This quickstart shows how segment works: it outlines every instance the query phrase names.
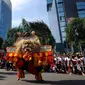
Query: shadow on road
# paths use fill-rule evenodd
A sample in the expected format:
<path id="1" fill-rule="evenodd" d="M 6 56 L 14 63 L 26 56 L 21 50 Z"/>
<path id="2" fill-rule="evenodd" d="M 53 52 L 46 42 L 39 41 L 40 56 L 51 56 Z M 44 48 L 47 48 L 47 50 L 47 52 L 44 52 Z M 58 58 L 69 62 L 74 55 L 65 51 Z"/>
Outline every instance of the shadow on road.
<path id="1" fill-rule="evenodd" d="M 85 85 L 85 80 L 68 80 L 56 81 L 45 81 L 39 82 L 35 80 L 21 80 L 23 81 L 33 83 L 44 84 L 57 85 Z"/>
<path id="2" fill-rule="evenodd" d="M 4 76 L 0 76 L 0 80 L 3 80 L 7 77 Z"/>
<path id="3" fill-rule="evenodd" d="M 10 72 L 0 72 L 0 74 L 9 75 L 16 75 L 18 73 Z"/>

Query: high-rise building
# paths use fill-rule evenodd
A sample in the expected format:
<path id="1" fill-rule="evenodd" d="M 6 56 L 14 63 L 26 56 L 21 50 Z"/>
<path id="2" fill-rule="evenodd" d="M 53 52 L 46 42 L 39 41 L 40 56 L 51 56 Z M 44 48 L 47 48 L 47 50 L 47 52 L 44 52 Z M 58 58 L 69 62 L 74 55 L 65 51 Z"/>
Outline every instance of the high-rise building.
<path id="1" fill-rule="evenodd" d="M 6 35 L 7 29 L 10 29 L 12 24 L 12 5 L 10 0 L 0 0 L 0 37 L 3 37 L 1 38 L 6 39 Z"/>
<path id="2" fill-rule="evenodd" d="M 47 0 L 47 9 L 49 21 L 50 27 L 55 39 L 56 39 L 56 43 L 57 42 L 63 43 L 65 40 L 66 36 L 65 29 L 67 25 L 72 19 L 77 17 L 84 18 L 85 18 L 85 0 Z"/>
<path id="3" fill-rule="evenodd" d="M 60 41 L 59 27 L 58 22 L 58 18 L 56 10 L 56 6 L 55 5 L 54 0 L 47 0 L 47 7 L 48 17 L 49 21 L 50 29 L 57 43 L 61 42 Z"/>

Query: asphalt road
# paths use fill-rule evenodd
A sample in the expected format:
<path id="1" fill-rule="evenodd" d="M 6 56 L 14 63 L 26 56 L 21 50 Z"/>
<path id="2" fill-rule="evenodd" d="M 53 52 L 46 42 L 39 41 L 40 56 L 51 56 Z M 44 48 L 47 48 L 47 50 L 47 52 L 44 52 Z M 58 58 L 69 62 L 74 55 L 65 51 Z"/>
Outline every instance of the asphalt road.
<path id="1" fill-rule="evenodd" d="M 23 79 L 19 81 L 16 80 L 16 72 L 1 70 L 0 68 L 0 85 L 85 85 L 85 76 L 74 75 L 64 74 L 50 73 L 43 73 L 43 77 L 44 81 L 42 82 L 37 82 L 34 77 L 34 76 L 30 74 L 26 74 L 26 77 Z"/>

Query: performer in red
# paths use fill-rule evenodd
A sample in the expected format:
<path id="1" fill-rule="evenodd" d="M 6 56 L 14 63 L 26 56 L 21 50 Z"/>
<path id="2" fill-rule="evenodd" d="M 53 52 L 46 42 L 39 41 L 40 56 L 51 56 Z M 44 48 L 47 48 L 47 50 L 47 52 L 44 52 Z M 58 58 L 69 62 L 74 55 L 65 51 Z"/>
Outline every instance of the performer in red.
<path id="1" fill-rule="evenodd" d="M 14 64 L 15 62 L 15 66 L 18 70 L 17 76 L 17 80 L 20 80 L 20 78 L 24 78 L 25 77 L 24 70 L 27 72 L 31 73 L 31 74 L 35 75 L 35 79 L 39 81 L 40 81 L 44 80 L 42 78 L 42 73 L 44 69 L 44 65 L 45 66 L 49 64 L 51 64 L 52 60 L 52 52 L 48 52 L 44 53 L 46 52 L 41 52 L 41 45 L 39 39 L 40 38 L 36 36 L 34 31 L 32 31 L 31 36 L 28 38 L 23 38 L 20 40 L 17 41 L 17 43 L 16 41 L 14 45 L 16 49 L 15 48 L 15 52 L 13 52 L 13 55 L 10 55 L 10 52 L 6 57 L 6 58 L 9 62 L 10 59 Z"/>

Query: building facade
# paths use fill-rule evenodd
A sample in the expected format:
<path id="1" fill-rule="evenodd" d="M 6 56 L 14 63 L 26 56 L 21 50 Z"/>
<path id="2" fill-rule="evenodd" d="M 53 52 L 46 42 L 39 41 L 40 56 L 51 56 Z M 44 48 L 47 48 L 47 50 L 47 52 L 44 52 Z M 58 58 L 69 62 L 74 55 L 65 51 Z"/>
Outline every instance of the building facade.
<path id="1" fill-rule="evenodd" d="M 47 9 L 49 21 L 50 27 L 54 37 L 56 40 L 56 42 L 63 43 L 64 43 L 66 36 L 65 29 L 68 23 L 74 18 L 80 17 L 81 18 L 85 18 L 85 0 L 47 0 Z"/>
<path id="2" fill-rule="evenodd" d="M 56 13 L 56 8 L 54 0 L 47 0 L 47 7 L 48 17 L 49 21 L 50 29 L 57 43 L 61 42 L 60 41 L 59 27 L 58 23 L 57 19 L 58 21 L 57 11 Z"/>
<path id="3" fill-rule="evenodd" d="M 12 24 L 12 5 L 10 0 L 0 0 L 0 37 L 2 37 L 5 41 L 6 37 L 7 30 L 11 28 Z"/>

